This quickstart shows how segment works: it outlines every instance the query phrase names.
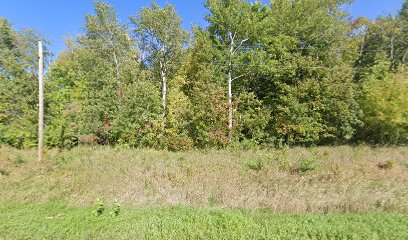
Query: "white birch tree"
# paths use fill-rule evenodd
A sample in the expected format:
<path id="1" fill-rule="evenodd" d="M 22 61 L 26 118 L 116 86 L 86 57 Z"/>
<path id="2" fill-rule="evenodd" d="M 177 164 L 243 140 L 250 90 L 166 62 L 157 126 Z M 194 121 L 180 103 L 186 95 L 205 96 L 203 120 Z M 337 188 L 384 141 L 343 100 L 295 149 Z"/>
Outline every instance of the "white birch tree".
<path id="1" fill-rule="evenodd" d="M 243 0 L 207 0 L 205 6 L 209 9 L 210 13 L 206 16 L 206 20 L 210 23 L 208 29 L 213 39 L 214 48 L 220 51 L 217 62 L 222 70 L 227 76 L 228 88 L 228 119 L 229 139 L 232 139 L 234 113 L 233 94 L 233 85 L 234 81 L 243 77 L 250 73 L 245 66 L 246 64 L 242 60 L 246 47 L 254 36 L 254 29 L 256 29 L 256 18 L 260 15 L 255 14 L 261 7 L 260 3 L 251 4 Z"/>
<path id="2" fill-rule="evenodd" d="M 166 115 L 167 89 L 168 81 L 173 75 L 181 64 L 178 62 L 181 58 L 184 46 L 187 42 L 188 34 L 181 26 L 182 21 L 171 4 L 167 4 L 162 8 L 154 2 L 151 7 L 144 8 L 138 13 L 136 17 L 131 17 L 132 22 L 136 28 L 135 32 L 141 44 L 141 48 L 143 52 L 143 62 L 154 71 L 155 75 L 161 79 L 162 89 L 162 128 L 165 129 Z"/>

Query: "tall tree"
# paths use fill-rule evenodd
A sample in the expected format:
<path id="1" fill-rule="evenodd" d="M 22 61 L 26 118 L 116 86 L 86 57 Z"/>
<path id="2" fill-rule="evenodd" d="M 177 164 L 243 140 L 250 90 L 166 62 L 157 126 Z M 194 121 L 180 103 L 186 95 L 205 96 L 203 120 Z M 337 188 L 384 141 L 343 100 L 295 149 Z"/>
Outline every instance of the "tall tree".
<path id="1" fill-rule="evenodd" d="M 188 34 L 181 26 L 182 21 L 171 4 L 166 4 L 163 9 L 160 6 L 153 2 L 151 6 L 144 8 L 138 13 L 136 17 L 131 17 L 132 22 L 136 28 L 135 32 L 141 43 L 141 47 L 144 52 L 143 55 L 143 60 L 145 64 L 153 70 L 155 74 L 161 78 L 162 88 L 162 128 L 165 129 L 166 113 L 167 91 L 167 81 L 174 76 L 180 65 L 178 61 L 180 61 L 183 51 L 183 47 L 187 42 L 188 38 Z"/>
<path id="2" fill-rule="evenodd" d="M 86 16 L 85 35 L 79 38 L 79 43 L 83 46 L 96 53 L 101 57 L 112 63 L 114 67 L 114 74 L 116 81 L 118 100 L 118 107 L 121 108 L 122 96 L 122 85 L 124 80 L 121 76 L 122 69 L 125 62 L 136 58 L 137 54 L 133 46 L 133 41 L 129 35 L 129 29 L 124 25 L 120 23 L 117 15 L 113 6 L 103 2 L 96 2 L 94 7 L 96 15 L 90 15 Z"/>
<path id="3" fill-rule="evenodd" d="M 219 51 L 217 58 L 218 66 L 227 75 L 228 93 L 228 112 L 229 116 L 228 120 L 229 138 L 232 139 L 233 119 L 234 106 L 233 105 L 233 82 L 247 75 L 245 65 L 242 60 L 246 51 L 246 46 L 252 44 L 256 33 L 256 26 L 259 20 L 259 12 L 262 4 L 258 2 L 251 4 L 243 0 L 206 0 L 205 7 L 211 12 L 206 15 L 206 19 L 209 23 L 208 29 L 211 35 L 214 47 Z"/>
<path id="4" fill-rule="evenodd" d="M 217 66 L 216 61 L 217 52 L 213 47 L 213 42 L 210 34 L 206 29 L 198 28 L 193 28 L 194 39 L 187 58 L 186 73 L 187 82 L 183 88 L 191 102 L 191 107 L 189 112 L 188 129 L 191 138 L 194 139 L 196 146 L 203 147 L 219 147 L 224 146 L 229 143 L 228 134 L 228 100 L 225 91 L 225 77 Z"/>
<path id="5" fill-rule="evenodd" d="M 70 41 L 68 50 L 62 53 L 54 63 L 47 75 L 51 79 L 49 99 L 53 100 L 49 110 L 52 115 L 47 131 L 48 144 L 54 146 L 61 146 L 73 144 L 79 141 L 95 141 L 101 144 L 119 144 L 138 145 L 143 137 L 140 130 L 151 124 L 158 118 L 160 104 L 156 99 L 159 91 L 154 82 L 148 79 L 148 72 L 141 69 L 138 51 L 126 25 L 120 23 L 114 9 L 111 5 L 101 2 L 95 2 L 95 15 L 86 16 L 86 22 L 83 35 L 79 36 L 76 42 Z"/>
<path id="6" fill-rule="evenodd" d="M 314 144 L 337 141 L 346 141 L 351 139 L 359 122 L 359 111 L 356 99 L 356 86 L 353 82 L 353 67 L 358 47 L 352 39 L 352 29 L 346 12 L 342 11 L 342 6 L 351 1 L 325 0 L 276 0 L 271 2 L 267 14 L 266 23 L 258 37 L 258 59 L 262 59 L 257 70 L 257 77 L 251 86 L 259 99 L 270 109 L 272 117 L 269 124 L 269 133 L 273 138 L 293 144 Z"/>
<path id="7" fill-rule="evenodd" d="M 37 72 L 38 66 L 37 41 L 41 40 L 46 43 L 48 42 L 40 34 L 30 29 L 25 29 L 18 31 L 14 29 L 7 19 L 0 18 L 0 142 L 9 144 L 16 147 L 32 147 L 36 144 L 37 122 L 37 111 L 38 95 Z M 49 55 L 46 50 L 46 60 Z"/>

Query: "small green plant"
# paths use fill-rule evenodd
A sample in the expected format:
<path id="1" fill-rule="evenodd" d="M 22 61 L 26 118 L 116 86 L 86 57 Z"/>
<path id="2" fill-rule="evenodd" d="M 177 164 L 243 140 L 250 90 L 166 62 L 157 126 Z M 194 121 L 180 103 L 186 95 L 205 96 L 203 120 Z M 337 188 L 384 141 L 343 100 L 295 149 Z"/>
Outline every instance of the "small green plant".
<path id="1" fill-rule="evenodd" d="M 25 161 L 19 154 L 14 161 L 14 164 L 16 167 L 21 165 L 25 163 Z"/>
<path id="2" fill-rule="evenodd" d="M 95 216 L 99 216 L 102 215 L 105 209 L 105 205 L 103 201 L 100 200 L 99 199 L 95 205 L 95 207 L 94 212 Z"/>
<path id="3" fill-rule="evenodd" d="M 120 213 L 121 205 L 116 201 L 111 212 L 110 213 L 111 216 L 113 217 L 117 217 Z"/>
<path id="4" fill-rule="evenodd" d="M 317 164 L 315 158 L 310 157 L 308 158 L 301 158 L 299 162 L 299 165 L 298 170 L 303 173 L 311 171 L 313 171 L 317 168 Z"/>
<path id="5" fill-rule="evenodd" d="M 264 165 L 262 160 L 258 158 L 254 158 L 249 160 L 246 162 L 246 165 L 247 169 L 255 171 L 259 171 L 263 169 Z"/>

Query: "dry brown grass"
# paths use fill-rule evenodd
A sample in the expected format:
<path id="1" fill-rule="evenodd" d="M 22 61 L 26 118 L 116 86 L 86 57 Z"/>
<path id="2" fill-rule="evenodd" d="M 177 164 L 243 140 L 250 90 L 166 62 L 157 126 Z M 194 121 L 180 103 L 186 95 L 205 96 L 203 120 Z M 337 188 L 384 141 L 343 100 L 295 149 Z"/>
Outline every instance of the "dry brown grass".
<path id="1" fill-rule="evenodd" d="M 52 200 L 60 200 L 79 205 L 91 205 L 99 198 L 111 203 L 117 200 L 124 205 L 147 206 L 178 205 L 259 208 L 265 208 L 275 212 L 347 212 L 370 211 L 408 212 L 408 147 L 371 148 L 363 146 L 354 148 L 347 146 L 337 147 L 295 148 L 284 150 L 243 151 L 231 150 L 192 151 L 175 153 L 163 151 L 131 149 L 121 149 L 80 147 L 69 151 L 60 152 L 53 150 L 46 152 L 47 161 L 42 163 L 35 162 L 35 151 L 21 151 L 2 146 L 0 150 L 0 202 L 46 202 Z M 378 167 L 388 162 L 394 162 L 390 169 Z"/>

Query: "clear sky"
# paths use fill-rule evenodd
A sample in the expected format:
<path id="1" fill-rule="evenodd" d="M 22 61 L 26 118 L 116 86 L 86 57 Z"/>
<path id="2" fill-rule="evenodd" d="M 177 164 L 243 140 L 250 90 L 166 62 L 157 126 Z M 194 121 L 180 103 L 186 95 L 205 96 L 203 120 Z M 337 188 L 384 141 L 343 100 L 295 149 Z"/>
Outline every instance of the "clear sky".
<path id="1" fill-rule="evenodd" d="M 93 0 L 0 0 L 0 17 L 5 17 L 18 29 L 25 27 L 33 28 L 43 33 L 47 39 L 52 41 L 51 51 L 56 55 L 64 49 L 63 36 L 74 36 L 81 33 L 81 28 L 84 23 L 84 15 L 93 13 Z M 374 20 L 377 16 L 393 14 L 400 8 L 404 0 L 355 0 L 355 3 L 346 9 L 355 17 L 364 16 Z M 205 25 L 204 17 L 206 10 L 203 6 L 204 0 L 155 0 L 158 4 L 162 5 L 166 2 L 173 4 L 184 21 L 183 25 L 186 29 L 190 29 L 191 24 L 201 25 Z M 118 14 L 123 22 L 128 22 L 128 16 L 135 15 L 141 8 L 150 4 L 152 0 L 105 0 L 114 5 Z"/>

